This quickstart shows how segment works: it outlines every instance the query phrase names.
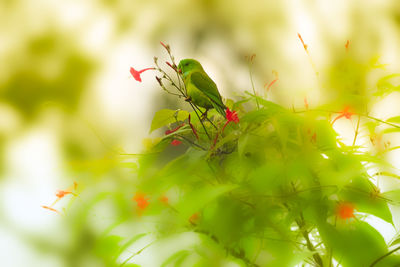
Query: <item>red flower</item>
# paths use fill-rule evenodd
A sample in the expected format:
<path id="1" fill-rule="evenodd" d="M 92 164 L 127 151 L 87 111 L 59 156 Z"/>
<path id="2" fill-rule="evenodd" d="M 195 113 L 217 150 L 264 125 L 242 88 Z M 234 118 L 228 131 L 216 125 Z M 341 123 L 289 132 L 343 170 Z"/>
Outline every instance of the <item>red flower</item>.
<path id="1" fill-rule="evenodd" d="M 179 129 L 183 126 L 185 125 L 183 124 L 180 125 L 175 128 L 171 130 L 166 130 L 165 133 L 167 135 L 173 133 Z"/>
<path id="2" fill-rule="evenodd" d="M 136 201 L 137 205 L 137 206 L 140 210 L 144 210 L 149 204 L 147 200 L 150 198 L 145 198 L 145 195 L 141 193 L 136 193 L 134 197 L 133 196 L 132 200 Z"/>
<path id="3" fill-rule="evenodd" d="M 140 74 L 144 72 L 145 71 L 149 70 L 153 70 L 156 68 L 149 68 L 143 69 L 138 71 L 136 70 L 132 67 L 130 68 L 130 72 L 135 80 L 141 82 L 142 80 L 140 76 Z"/>
<path id="4" fill-rule="evenodd" d="M 351 119 L 351 116 L 355 114 L 349 111 L 350 107 L 348 106 L 346 106 L 340 113 L 340 115 L 335 118 L 332 122 L 331 124 L 333 125 L 335 121 L 336 121 L 341 118 L 344 117 L 347 119 Z"/>
<path id="5" fill-rule="evenodd" d="M 226 117 L 227 121 L 224 126 L 222 130 L 223 132 L 228 123 L 232 121 L 237 124 L 239 121 L 239 119 L 237 115 L 236 111 L 232 111 L 228 108 L 226 108 Z"/>
<path id="6" fill-rule="evenodd" d="M 228 122 L 232 121 L 236 123 L 240 122 L 239 121 L 239 119 L 237 115 L 236 111 L 232 111 L 228 109 L 230 108 L 227 108 L 226 111 L 226 118 L 228 121 Z"/>
<path id="7" fill-rule="evenodd" d="M 174 139 L 173 141 L 172 139 L 171 145 L 176 146 L 180 145 L 182 142 L 180 140 Z"/>
<path id="8" fill-rule="evenodd" d="M 353 218 L 355 217 L 354 212 L 355 208 L 353 204 L 351 203 L 350 203 L 343 202 L 338 205 L 336 213 L 339 218 L 344 219 L 348 219 Z"/>

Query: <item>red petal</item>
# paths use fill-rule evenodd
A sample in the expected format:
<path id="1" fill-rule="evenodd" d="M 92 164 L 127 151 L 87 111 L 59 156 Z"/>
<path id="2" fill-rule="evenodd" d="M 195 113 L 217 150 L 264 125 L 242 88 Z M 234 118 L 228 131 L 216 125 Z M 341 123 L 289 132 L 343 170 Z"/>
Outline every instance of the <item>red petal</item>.
<path id="1" fill-rule="evenodd" d="M 179 140 L 174 139 L 171 143 L 171 145 L 176 146 L 180 145 L 182 142 Z"/>
<path id="2" fill-rule="evenodd" d="M 135 80 L 140 82 L 142 81 L 140 75 L 141 72 L 137 71 L 132 67 L 130 68 L 130 72 Z"/>

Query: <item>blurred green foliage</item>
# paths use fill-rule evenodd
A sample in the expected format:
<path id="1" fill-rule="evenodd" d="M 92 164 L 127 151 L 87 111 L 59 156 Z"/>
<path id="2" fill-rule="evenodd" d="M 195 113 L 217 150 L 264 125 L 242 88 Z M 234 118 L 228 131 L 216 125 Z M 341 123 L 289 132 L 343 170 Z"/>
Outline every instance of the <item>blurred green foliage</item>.
<path id="1" fill-rule="evenodd" d="M 221 266 L 232 260 L 239 264 L 249 264 L 245 259 L 270 266 L 291 266 L 302 261 L 317 261 L 305 243 L 304 230 L 309 233 L 312 243 L 324 242 L 315 249 L 326 263 L 331 255 L 345 266 L 371 262 L 390 249 L 374 229 L 362 221 L 362 215 L 371 214 L 393 224 L 394 217 L 388 207 L 399 202 L 397 189 L 381 193 L 367 172 L 373 169 L 364 162 L 386 167 L 385 156 L 392 148 L 381 146 L 370 153 L 359 153 L 358 146 L 346 146 L 328 122 L 347 105 L 352 107 L 352 112 L 367 115 L 378 101 L 399 91 L 398 74 L 389 74 L 374 56 L 385 51 L 387 42 L 397 47 L 399 9 L 397 1 L 387 1 L 385 8 L 375 9 L 373 2 L 350 6 L 349 24 L 345 25 L 345 11 L 333 12 L 334 22 L 325 19 L 315 1 L 303 1 L 301 6 L 286 2 L 254 1 L 249 4 L 238 1 L 94 1 L 82 2 L 84 17 L 70 28 L 60 22 L 70 15 L 80 14 L 81 9 L 71 9 L 61 0 L 59 10 L 45 1 L 31 5 L 23 1 L 11 0 L 0 3 L 0 27 L 2 43 L 13 40 L 7 49 L 0 48 L 3 70 L 0 79 L 1 103 L 22 118 L 21 127 L 0 133 L 0 172 L 7 171 L 5 149 L 22 134 L 41 123 L 42 115 L 60 113 L 56 117 L 59 124 L 47 125 L 57 130 L 64 175 L 80 181 L 81 195 L 68 206 L 62 225 L 69 238 L 59 240 L 57 235 L 33 237 L 17 228 L 11 228 L 45 255 L 57 255 L 65 266 L 117 266 L 144 247 L 141 242 L 150 231 L 157 240 L 185 232 L 194 232 L 201 239 L 197 243 L 166 255 L 155 249 L 153 254 L 165 259 L 165 265 L 185 266 Z M 191 112 L 192 122 L 200 134 L 201 140 L 195 140 L 185 115 L 177 119 L 186 126 L 172 134 L 148 141 L 149 145 L 137 163 L 137 154 L 132 160 L 120 147 L 134 139 L 141 143 L 140 129 L 136 128 L 123 139 L 112 135 L 114 130 L 103 116 L 103 106 L 94 104 L 98 99 L 86 94 L 95 88 L 92 81 L 105 73 L 98 72 L 110 62 L 108 56 L 120 49 L 121 42 L 133 43 L 132 50 L 138 42 L 153 51 L 160 40 L 167 40 L 179 46 L 180 53 L 218 66 L 218 85 L 227 95 L 248 89 L 248 81 L 245 56 L 256 52 L 257 59 L 252 68 L 256 85 L 273 80 L 272 69 L 278 70 L 280 78 L 266 99 L 250 94 L 239 95 L 235 101 L 228 99 L 229 107 L 239 112 L 240 125 L 229 124 L 213 148 L 195 114 Z M 287 108 L 293 104 L 297 111 L 306 111 L 297 107 L 315 77 L 307 76 L 311 68 L 305 56 L 296 57 L 296 31 L 308 29 L 316 39 L 306 41 L 317 67 L 323 69 L 317 77 L 321 100 L 307 92 L 313 111 L 297 113 Z M 81 39 L 92 33 L 91 23 L 111 20 L 111 34 L 106 38 L 102 49 L 83 47 Z M 333 220 L 338 201 L 353 202 L 361 218 L 335 227 Z M 377 145 L 380 137 L 399 129 L 364 116 L 360 123 Z M 141 190 L 151 196 L 149 207 L 139 216 L 131 199 L 134 190 Z M 169 114 L 176 113 L 175 106 L 186 109 L 186 105 L 160 94 L 153 109 L 170 107 Z M 175 128 L 173 115 L 166 119 L 154 120 L 154 126 Z M 381 262 L 382 266 L 395 266 L 399 256 L 392 256 Z M 213 121 L 219 128 L 226 122 L 211 111 Z M 169 144 L 176 137 L 184 143 L 177 147 Z M 86 123 L 85 107 L 94 110 Z M 168 196 L 169 206 L 157 200 L 164 195 Z M 347 37 L 351 39 L 349 52 L 343 48 Z M 215 129 L 205 121 L 208 131 L 215 137 Z M 398 179 L 391 169 L 383 174 Z M 177 135 L 206 148 L 202 150 Z M 346 31 L 334 31 L 342 22 Z M 386 121 L 399 126 L 397 117 Z M 198 212 L 198 221 L 187 218 Z M 263 107 L 255 109 L 256 98 Z M 131 99 L 134 106 L 142 100 Z M 131 262 L 123 266 L 137 266 Z M 327 48 L 318 54 L 320 47 Z M 138 112 L 134 119 L 142 117 Z"/>

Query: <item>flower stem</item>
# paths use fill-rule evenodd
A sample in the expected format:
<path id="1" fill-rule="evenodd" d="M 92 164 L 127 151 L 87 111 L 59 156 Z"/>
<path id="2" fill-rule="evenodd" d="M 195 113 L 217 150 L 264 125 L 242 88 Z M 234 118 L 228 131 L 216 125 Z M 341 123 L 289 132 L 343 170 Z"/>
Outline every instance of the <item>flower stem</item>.
<path id="1" fill-rule="evenodd" d="M 256 93 L 253 80 L 251 68 L 252 64 L 251 66 L 252 63 L 250 61 L 249 68 L 249 74 L 252 87 L 253 93 L 256 97 Z M 256 98 L 255 97 L 257 108 L 258 109 L 260 108 L 259 105 L 258 99 Z"/>

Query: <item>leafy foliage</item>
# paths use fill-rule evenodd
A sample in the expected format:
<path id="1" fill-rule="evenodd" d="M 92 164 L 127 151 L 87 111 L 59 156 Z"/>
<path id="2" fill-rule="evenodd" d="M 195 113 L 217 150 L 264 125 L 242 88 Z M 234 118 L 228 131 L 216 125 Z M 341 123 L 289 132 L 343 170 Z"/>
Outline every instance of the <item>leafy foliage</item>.
<path id="1" fill-rule="evenodd" d="M 230 114 L 235 114 L 235 119 L 225 118 L 214 110 L 206 114 L 187 98 L 186 91 L 169 46 L 163 44 L 172 60 L 168 65 L 176 72 L 178 81 L 161 69 L 155 59 L 156 67 L 163 78 L 156 78 L 164 91 L 186 98 L 192 111 L 172 110 L 163 109 L 157 112 L 152 122 L 151 131 L 166 126 L 170 130 L 138 159 L 137 191 L 147 196 L 150 204 L 140 211 L 139 216 L 158 218 L 157 234 L 160 239 L 177 233 L 192 232 L 198 234 L 199 240 L 196 245 L 175 252 L 166 259 L 162 266 L 220 266 L 224 260 L 230 260 L 244 266 L 293 266 L 300 263 L 307 263 L 316 266 L 331 266 L 333 259 L 343 266 L 397 266 L 400 262 L 399 257 L 392 252 L 379 232 L 363 220 L 366 215 L 373 215 L 393 224 L 392 214 L 389 205 L 399 203 L 398 190 L 382 193 L 367 170 L 372 166 L 377 167 L 385 160 L 355 146 L 361 124 L 365 126 L 375 138 L 377 124 L 384 124 L 388 127 L 385 131 L 399 131 L 399 117 L 390 118 L 385 122 L 362 113 L 363 103 L 359 103 L 350 109 L 346 106 L 342 111 L 329 111 L 333 104 L 310 109 L 306 108 L 288 109 L 248 91 L 237 101 L 230 99 L 225 100 Z M 338 96 L 347 94 L 347 89 L 353 88 L 351 95 L 343 96 L 351 103 L 364 98 L 367 94 L 362 78 L 370 68 L 359 67 L 359 63 L 348 59 L 338 63 L 342 68 L 346 63 L 348 72 L 334 71 L 333 77 L 343 77 L 333 84 L 341 89 Z M 353 146 L 345 145 L 331 125 L 337 120 L 352 120 L 354 114 L 358 117 Z M 385 77 L 377 82 L 378 96 L 398 90 L 388 82 L 397 75 Z M 165 81 L 171 84 L 172 89 L 165 86 Z M 391 246 L 398 244 L 398 239 L 392 242 Z M 357 83 L 363 85 L 356 90 Z"/>

